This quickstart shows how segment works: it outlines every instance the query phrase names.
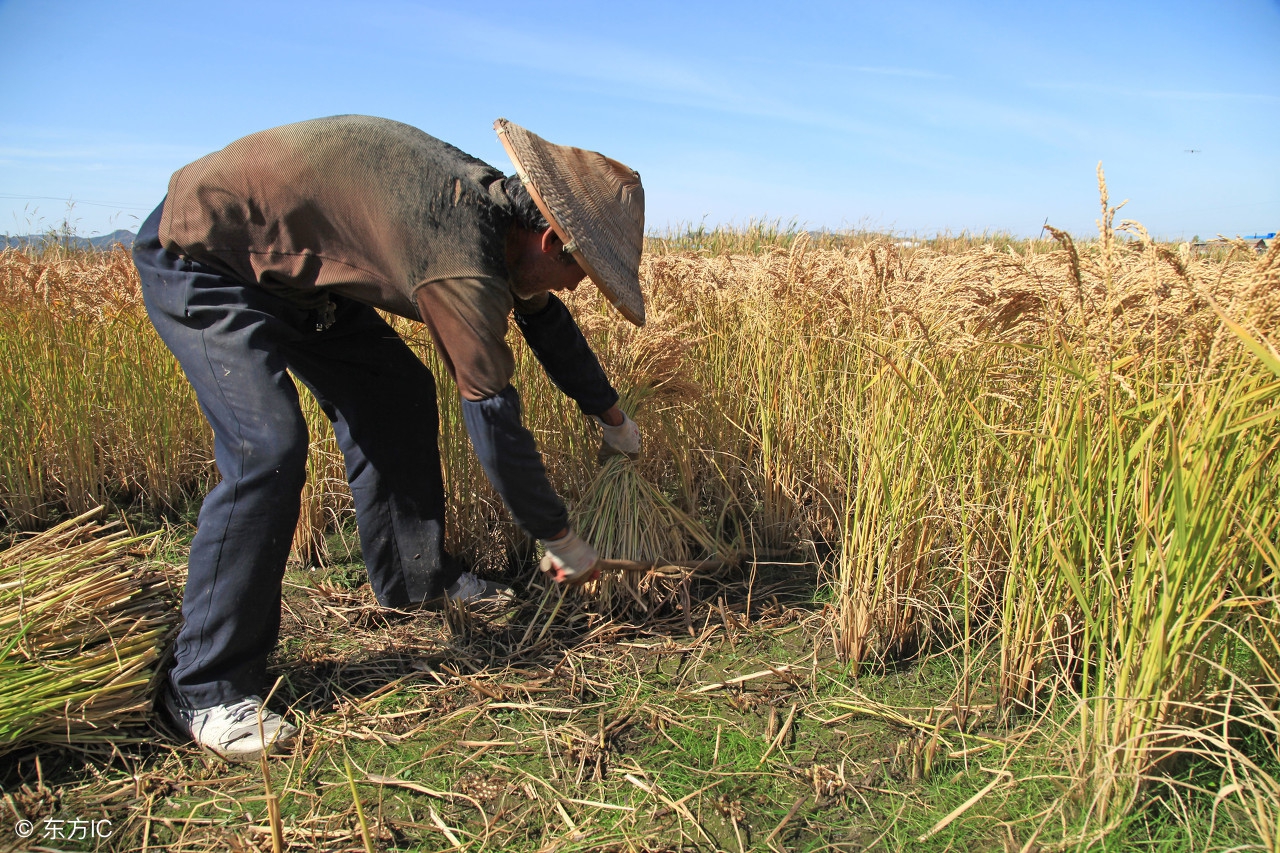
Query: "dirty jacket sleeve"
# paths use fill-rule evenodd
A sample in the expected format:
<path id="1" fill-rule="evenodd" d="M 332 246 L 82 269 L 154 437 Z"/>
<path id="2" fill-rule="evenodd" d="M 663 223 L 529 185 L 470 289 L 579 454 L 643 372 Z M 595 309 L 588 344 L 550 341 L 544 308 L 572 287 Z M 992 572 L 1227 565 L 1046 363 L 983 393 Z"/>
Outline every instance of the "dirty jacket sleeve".
<path id="1" fill-rule="evenodd" d="M 585 415 L 598 415 L 617 403 L 619 396 L 608 380 L 596 357 L 568 309 L 554 294 L 547 293 L 533 299 L 516 301 L 514 315 L 516 323 L 530 349 L 554 384 L 577 404 Z"/>
<path id="2" fill-rule="evenodd" d="M 523 424 L 520 396 L 510 383 L 515 361 L 505 339 L 508 317 L 513 304 L 507 282 L 493 279 L 451 279 L 424 284 L 415 294 L 421 316 L 428 327 L 443 362 L 455 380 L 461 396 L 464 422 L 479 462 L 515 522 L 536 539 L 552 538 L 569 525 L 567 509 L 547 478 L 545 467 L 533 436 Z"/>

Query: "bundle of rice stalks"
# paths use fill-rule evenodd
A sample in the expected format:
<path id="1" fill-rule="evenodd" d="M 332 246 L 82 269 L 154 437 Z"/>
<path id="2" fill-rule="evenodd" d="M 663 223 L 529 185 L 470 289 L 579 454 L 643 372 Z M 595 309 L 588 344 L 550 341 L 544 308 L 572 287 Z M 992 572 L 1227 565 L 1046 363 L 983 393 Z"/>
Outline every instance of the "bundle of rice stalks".
<path id="1" fill-rule="evenodd" d="M 605 562 L 600 579 L 592 583 L 605 613 L 634 604 L 645 613 L 674 597 L 694 575 L 715 573 L 727 564 L 728 547 L 711 535 L 703 525 L 676 506 L 661 490 L 649 482 L 630 460 L 620 456 L 607 460 L 573 509 L 573 527 L 594 547 Z"/>
<path id="2" fill-rule="evenodd" d="M 496 658 L 536 657 L 574 636 L 577 642 L 606 636 L 628 617 L 652 625 L 654 621 L 673 617 L 676 604 L 683 608 L 685 625 L 691 633 L 691 580 L 715 577 L 741 558 L 645 477 L 635 463 L 620 455 L 607 459 L 570 510 L 572 528 L 594 546 L 600 558 L 598 578 L 579 586 L 561 585 L 543 575 L 531 585 L 530 606 L 503 619 L 475 619 L 465 607 L 446 607 L 446 622 L 455 638 L 462 637 L 473 651 L 485 644 Z"/>
<path id="3" fill-rule="evenodd" d="M 117 739 L 121 728 L 145 722 L 150 711 L 158 664 L 179 614 L 163 575 L 143 567 L 136 558 L 154 544 L 154 535 L 133 536 L 115 524 L 101 525 L 92 520 L 101 510 L 93 510 L 0 551 L 0 667 L 0 753 L 36 742 L 76 743 Z"/>

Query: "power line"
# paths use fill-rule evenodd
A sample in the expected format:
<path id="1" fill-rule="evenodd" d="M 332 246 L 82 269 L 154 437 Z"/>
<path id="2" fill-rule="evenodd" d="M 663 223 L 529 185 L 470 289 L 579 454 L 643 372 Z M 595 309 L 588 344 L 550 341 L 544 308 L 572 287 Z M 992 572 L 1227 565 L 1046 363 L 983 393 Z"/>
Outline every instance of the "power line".
<path id="1" fill-rule="evenodd" d="M 134 210 L 152 210 L 154 206 L 146 206 L 132 203 L 118 202 L 92 201 L 82 199 L 40 196 L 31 196 L 8 194 L 0 194 L 0 198 L 14 200 L 35 201 L 42 200 L 66 202 L 71 205 L 82 205 Z"/>

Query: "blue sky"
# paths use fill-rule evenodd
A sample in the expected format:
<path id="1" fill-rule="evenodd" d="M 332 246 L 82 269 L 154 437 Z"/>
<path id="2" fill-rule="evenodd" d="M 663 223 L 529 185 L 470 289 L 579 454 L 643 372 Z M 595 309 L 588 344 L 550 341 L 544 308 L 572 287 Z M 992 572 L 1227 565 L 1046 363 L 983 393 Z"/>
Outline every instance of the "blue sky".
<path id="1" fill-rule="evenodd" d="M 0 232 L 25 233 L 58 225 L 68 215 L 82 235 L 135 227 L 163 195 L 171 171 L 249 132 L 306 118 L 343 113 L 377 114 L 415 125 L 511 172 L 491 123 L 502 115 L 555 142 L 600 150 L 642 172 L 651 231 L 687 224 L 743 224 L 754 218 L 792 220 L 811 228 L 877 228 L 908 234 L 994 230 L 1034 236 L 1045 220 L 1078 235 L 1094 234 L 1098 208 L 1095 168 L 1102 161 L 1114 202 L 1131 199 L 1121 213 L 1168 239 L 1274 231 L 1280 226 L 1280 1 L 1121 3 L 648 2 L 642 5 L 556 2 L 149 2 L 121 3 L 0 0 Z"/>

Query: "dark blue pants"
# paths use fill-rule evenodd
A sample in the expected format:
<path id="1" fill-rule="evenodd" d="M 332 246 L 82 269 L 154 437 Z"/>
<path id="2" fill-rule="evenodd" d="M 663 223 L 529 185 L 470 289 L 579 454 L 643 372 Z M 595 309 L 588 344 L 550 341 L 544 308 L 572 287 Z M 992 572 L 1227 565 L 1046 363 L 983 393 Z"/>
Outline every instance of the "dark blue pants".
<path id="1" fill-rule="evenodd" d="M 192 545 L 171 683 L 194 708 L 232 702 L 263 689 L 266 661 L 278 638 L 283 574 L 299 512 L 309 438 L 292 375 L 308 387 L 333 425 L 354 499 L 362 553 L 375 596 L 382 606 L 401 607 L 439 596 L 461 571 L 443 552 L 444 502 L 435 385 L 431 372 L 369 305 L 333 296 L 336 313 L 331 327 L 318 332 L 314 313 L 224 271 L 176 256 L 162 249 L 157 234 L 163 203 L 140 228 L 133 251 L 148 314 L 160 335 L 180 363 L 214 432 L 216 464 L 222 479 L 204 499 Z"/>

